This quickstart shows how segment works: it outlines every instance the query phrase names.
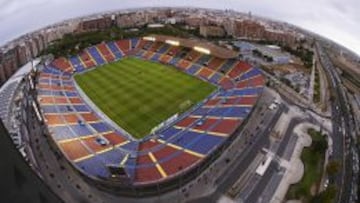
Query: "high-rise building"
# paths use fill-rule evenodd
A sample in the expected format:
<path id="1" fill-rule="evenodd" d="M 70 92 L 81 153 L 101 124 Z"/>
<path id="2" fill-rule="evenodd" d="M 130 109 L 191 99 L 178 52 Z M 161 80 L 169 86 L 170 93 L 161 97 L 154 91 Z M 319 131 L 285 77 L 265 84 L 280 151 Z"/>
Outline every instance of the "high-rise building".
<path id="1" fill-rule="evenodd" d="M 112 24 L 111 16 L 100 16 L 102 17 L 98 17 L 89 19 L 85 19 L 79 23 L 78 28 L 77 26 L 76 32 L 80 33 L 84 32 L 88 32 L 97 31 L 103 30 L 111 27 L 113 23 Z"/>
<path id="2" fill-rule="evenodd" d="M 226 33 L 225 32 L 223 28 L 219 26 L 209 26 L 201 25 L 200 28 L 200 35 L 206 37 L 221 37 L 225 36 Z"/>

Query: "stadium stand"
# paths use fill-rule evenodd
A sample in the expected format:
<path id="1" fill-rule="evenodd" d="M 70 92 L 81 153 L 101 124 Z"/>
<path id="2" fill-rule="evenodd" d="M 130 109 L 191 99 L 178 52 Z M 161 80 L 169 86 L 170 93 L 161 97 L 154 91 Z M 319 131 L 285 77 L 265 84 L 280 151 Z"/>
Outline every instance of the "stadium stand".
<path id="1" fill-rule="evenodd" d="M 71 66 L 75 68 L 73 69 L 77 72 L 81 72 L 85 70 L 85 68 L 83 64 L 80 60 L 78 56 L 74 56 L 69 59 L 70 61 Z"/>
<path id="2" fill-rule="evenodd" d="M 161 54 L 165 54 L 167 51 L 168 49 L 169 51 L 170 45 L 166 44 L 163 44 L 162 46 L 158 48 L 157 53 Z"/>
<path id="3" fill-rule="evenodd" d="M 79 56 L 83 66 L 86 68 L 91 68 L 95 66 L 96 66 L 96 64 L 91 57 L 85 50 L 84 52 L 82 52 Z"/>
<path id="4" fill-rule="evenodd" d="M 140 40 L 137 38 L 134 38 L 130 39 L 130 49 L 136 49 Z"/>
<path id="5" fill-rule="evenodd" d="M 67 59 L 62 57 L 63 58 L 58 58 L 56 59 L 52 62 L 53 66 L 57 67 L 61 70 L 65 72 L 72 72 L 74 69 Z"/>
<path id="6" fill-rule="evenodd" d="M 96 46 L 99 51 L 99 52 L 103 59 L 104 57 L 108 63 L 114 61 L 115 59 L 115 55 L 110 51 L 105 43 L 102 43 Z"/>
<path id="7" fill-rule="evenodd" d="M 119 40 L 121 41 L 117 41 L 116 43 L 118 47 L 122 52 L 124 54 L 126 54 L 130 49 L 130 45 L 131 39 L 130 41 L 128 40 Z M 131 46 L 133 46 L 132 44 Z M 135 45 L 135 42 L 134 43 Z"/>
<path id="8" fill-rule="evenodd" d="M 77 56 L 73 56 L 68 59 L 60 58 L 55 60 L 39 74 L 37 87 L 39 103 L 45 120 L 53 139 L 67 158 L 83 173 L 92 178 L 104 180 L 112 178 L 107 166 L 114 165 L 123 167 L 135 185 L 149 184 L 164 181 L 190 170 L 222 145 L 239 127 L 251 112 L 262 92 L 265 82 L 259 70 L 243 62 L 232 58 L 228 59 L 197 52 L 188 47 L 174 46 L 160 42 L 155 42 L 134 38 L 127 40 L 121 40 L 114 42 L 109 42 L 90 47 Z M 100 117 L 78 94 L 72 76 L 72 70 L 76 70 L 75 74 L 83 71 L 88 68 L 112 62 L 128 55 L 172 65 L 184 72 L 207 81 L 219 87 L 218 92 L 209 96 L 205 101 L 186 113 L 171 125 L 157 131 L 155 136 L 146 137 L 142 140 L 136 140 L 130 139 Z"/>
<path id="9" fill-rule="evenodd" d="M 116 58 L 116 59 L 120 59 L 124 54 L 122 50 L 117 46 L 115 42 L 108 42 L 107 45 L 108 46 L 110 50 Z"/>

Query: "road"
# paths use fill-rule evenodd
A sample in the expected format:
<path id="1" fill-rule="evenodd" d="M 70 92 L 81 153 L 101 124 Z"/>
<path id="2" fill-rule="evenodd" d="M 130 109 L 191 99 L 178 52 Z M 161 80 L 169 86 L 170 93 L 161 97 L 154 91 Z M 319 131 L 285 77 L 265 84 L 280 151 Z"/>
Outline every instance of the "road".
<path id="1" fill-rule="evenodd" d="M 277 162 L 273 160 L 264 174 L 258 182 L 255 188 L 256 189 L 253 189 L 249 196 L 248 196 L 244 202 L 249 203 L 255 202 L 259 202 L 264 191 L 267 187 L 271 179 L 278 171 L 279 166 Z M 276 187 L 278 186 L 273 186 Z"/>
<path id="2" fill-rule="evenodd" d="M 284 135 L 284 137 L 281 142 L 276 153 L 277 156 L 280 157 L 284 157 L 285 153 L 286 150 L 292 134 L 293 134 L 294 128 L 300 123 L 305 122 L 305 119 L 299 118 L 297 117 L 290 121 L 290 122 L 286 131 Z"/>
<path id="3" fill-rule="evenodd" d="M 338 192 L 336 196 L 336 202 L 343 203 L 347 202 L 351 202 L 354 198 L 354 194 L 352 194 L 352 187 L 354 183 L 354 178 L 356 174 L 353 174 L 351 157 L 352 150 L 354 143 L 351 137 L 354 128 L 353 121 L 351 117 L 351 112 L 349 109 L 349 102 L 345 91 L 341 81 L 340 77 L 331 61 L 329 60 L 328 56 L 323 49 L 320 44 L 317 43 L 316 46 L 320 57 L 320 61 L 326 72 L 330 82 L 330 86 L 334 96 L 331 107 L 332 111 L 332 116 L 333 130 L 332 137 L 334 145 L 333 146 L 333 153 L 329 160 L 336 160 L 342 162 L 342 168 L 339 172 L 334 178 L 330 179 L 330 183 L 331 182 L 338 186 Z"/>

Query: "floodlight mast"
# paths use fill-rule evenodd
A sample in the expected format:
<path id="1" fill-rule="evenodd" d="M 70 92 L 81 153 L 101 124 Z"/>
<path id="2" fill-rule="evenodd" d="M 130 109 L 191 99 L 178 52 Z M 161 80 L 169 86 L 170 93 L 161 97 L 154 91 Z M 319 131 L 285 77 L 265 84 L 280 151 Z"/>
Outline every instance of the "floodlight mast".
<path id="1" fill-rule="evenodd" d="M 211 54 L 211 51 L 208 49 L 202 47 L 196 46 L 193 47 L 194 50 L 199 52 L 202 53 L 207 54 L 207 55 Z"/>
<path id="2" fill-rule="evenodd" d="M 154 41 L 152 42 L 156 41 L 156 38 L 155 37 L 147 36 L 142 38 L 144 39 L 142 40 L 150 41 Z"/>
<path id="3" fill-rule="evenodd" d="M 179 46 L 180 44 L 180 42 L 179 41 L 171 40 L 165 40 L 165 43 L 175 46 Z"/>

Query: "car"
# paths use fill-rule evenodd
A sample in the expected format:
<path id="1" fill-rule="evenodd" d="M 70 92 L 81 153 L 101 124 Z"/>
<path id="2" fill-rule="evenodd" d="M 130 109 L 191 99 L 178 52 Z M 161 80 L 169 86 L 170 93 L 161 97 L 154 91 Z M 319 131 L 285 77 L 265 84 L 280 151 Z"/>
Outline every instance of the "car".
<path id="1" fill-rule="evenodd" d="M 268 107 L 271 111 L 272 110 L 276 109 L 277 105 L 273 103 Z"/>
<path id="2" fill-rule="evenodd" d="M 85 123 L 81 120 L 79 118 L 78 123 L 80 126 L 85 126 Z"/>
<path id="3" fill-rule="evenodd" d="M 197 122 L 196 125 L 196 126 L 200 126 L 203 125 L 204 122 L 201 120 Z"/>
<path id="4" fill-rule="evenodd" d="M 106 146 L 108 143 L 108 141 L 103 138 L 99 137 L 95 139 L 96 143 L 102 146 Z"/>
<path id="5" fill-rule="evenodd" d="M 332 156 L 333 152 L 334 151 L 330 148 L 328 151 L 328 155 L 331 156 Z"/>
<path id="6" fill-rule="evenodd" d="M 326 179 L 324 183 L 324 188 L 326 189 L 328 187 L 329 183 L 329 179 Z"/>

